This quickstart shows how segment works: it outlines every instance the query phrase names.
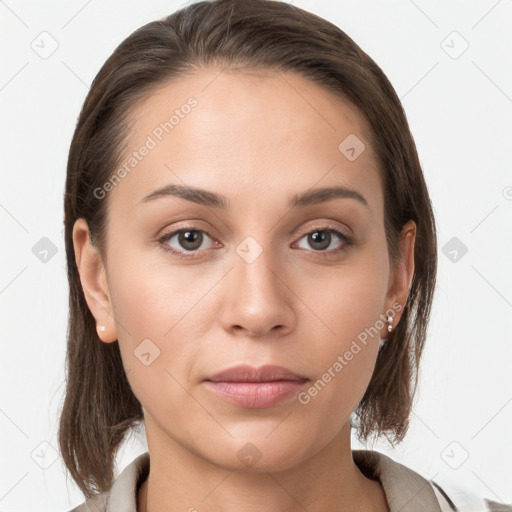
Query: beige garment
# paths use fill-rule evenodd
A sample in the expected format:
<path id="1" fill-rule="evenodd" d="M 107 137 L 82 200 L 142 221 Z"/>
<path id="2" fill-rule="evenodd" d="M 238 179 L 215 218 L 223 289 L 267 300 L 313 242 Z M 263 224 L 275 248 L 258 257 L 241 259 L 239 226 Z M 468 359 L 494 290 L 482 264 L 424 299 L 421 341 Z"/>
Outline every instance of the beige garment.
<path id="1" fill-rule="evenodd" d="M 474 496 L 470 500 L 461 495 L 456 495 L 448 493 L 437 484 L 423 477 L 411 469 L 395 461 L 389 457 L 379 452 L 367 450 L 352 450 L 354 462 L 365 476 L 380 481 L 386 495 L 390 512 L 442 512 L 449 511 L 472 512 L 512 512 L 512 505 L 502 505 L 496 502 Z M 69 512 L 137 512 L 137 493 L 140 486 L 148 476 L 149 470 L 149 453 L 145 452 L 133 460 L 120 474 L 114 482 L 110 490 L 91 498 Z"/>

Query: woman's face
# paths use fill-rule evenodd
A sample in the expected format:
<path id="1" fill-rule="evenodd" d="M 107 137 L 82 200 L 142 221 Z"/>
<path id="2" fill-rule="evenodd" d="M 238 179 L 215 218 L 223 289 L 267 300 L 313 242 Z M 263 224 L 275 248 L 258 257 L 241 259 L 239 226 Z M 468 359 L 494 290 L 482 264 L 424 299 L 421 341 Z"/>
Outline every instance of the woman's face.
<path id="1" fill-rule="evenodd" d="M 107 330 L 98 333 L 104 342 L 118 340 L 129 383 L 145 411 L 146 432 L 160 447 L 178 445 L 215 464 L 229 468 L 241 468 L 245 454 L 261 457 L 254 470 L 277 470 L 292 467 L 326 447 L 340 433 L 365 392 L 374 369 L 380 337 L 386 337 L 385 312 L 392 309 L 395 327 L 410 284 L 413 263 L 398 268 L 393 277 L 385 239 L 383 189 L 369 135 L 369 126 L 355 108 L 294 73 L 259 75 L 204 69 L 159 89 L 135 109 L 128 144 L 118 169 L 116 186 L 106 184 L 108 212 L 105 274 L 82 273 L 96 300 L 86 293 L 93 315 Z M 285 384 L 213 384 L 206 379 L 237 365 L 279 365 L 308 380 Z M 412 256 L 414 236 L 406 237 L 401 247 L 406 257 Z M 173 186 L 176 193 L 154 194 L 158 190 Z M 338 193 L 317 191 L 337 188 Z"/>

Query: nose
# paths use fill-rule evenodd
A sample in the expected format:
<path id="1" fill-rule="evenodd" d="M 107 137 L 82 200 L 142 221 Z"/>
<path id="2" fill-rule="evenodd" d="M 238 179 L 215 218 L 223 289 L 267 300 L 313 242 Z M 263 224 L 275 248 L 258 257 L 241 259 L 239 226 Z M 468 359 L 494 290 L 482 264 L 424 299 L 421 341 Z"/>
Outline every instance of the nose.
<path id="1" fill-rule="evenodd" d="M 293 306 L 294 295 L 292 291 L 289 274 L 283 270 L 283 266 L 276 263 L 276 260 L 270 257 L 270 250 L 264 249 L 254 261 L 247 260 L 237 254 L 234 255 L 234 267 L 226 278 L 226 299 L 222 310 L 221 317 L 223 328 L 232 334 L 242 335 L 254 337 L 277 336 L 282 336 L 290 332 L 295 328 L 296 316 Z"/>

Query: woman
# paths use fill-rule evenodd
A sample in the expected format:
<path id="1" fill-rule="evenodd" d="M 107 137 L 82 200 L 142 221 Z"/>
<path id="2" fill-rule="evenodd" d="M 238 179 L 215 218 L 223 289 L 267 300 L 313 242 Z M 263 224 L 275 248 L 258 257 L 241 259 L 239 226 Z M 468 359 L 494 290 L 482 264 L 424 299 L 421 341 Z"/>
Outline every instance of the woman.
<path id="1" fill-rule="evenodd" d="M 66 397 L 61 416 L 59 440 L 64 462 L 88 501 L 74 510 L 139 511 L 299 511 L 362 510 L 381 511 L 458 510 L 442 487 L 376 451 L 350 449 L 351 428 L 356 428 L 360 440 L 382 435 L 397 444 L 406 433 L 434 293 L 436 268 L 436 229 L 429 196 L 409 127 L 397 95 L 379 67 L 339 28 L 295 6 L 282 2 L 217 0 L 196 3 L 134 32 L 113 52 L 94 81 L 79 118 L 69 154 L 65 202 L 65 233 L 70 293 Z M 149 448 L 113 482 L 114 456 L 128 430 L 143 421 Z M 499 504 L 478 499 L 483 511 Z"/>

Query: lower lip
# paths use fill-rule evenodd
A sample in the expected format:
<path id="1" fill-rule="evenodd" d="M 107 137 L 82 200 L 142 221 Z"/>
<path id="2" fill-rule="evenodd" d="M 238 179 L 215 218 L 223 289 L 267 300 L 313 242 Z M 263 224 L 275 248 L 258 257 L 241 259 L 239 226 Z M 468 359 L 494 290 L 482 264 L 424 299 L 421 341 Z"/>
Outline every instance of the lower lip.
<path id="1" fill-rule="evenodd" d="M 282 381 L 260 382 L 220 382 L 204 381 L 205 387 L 220 397 L 229 402 L 246 408 L 259 409 L 272 407 L 284 401 L 297 393 L 304 385 L 306 381 L 290 381 L 280 380 Z"/>

